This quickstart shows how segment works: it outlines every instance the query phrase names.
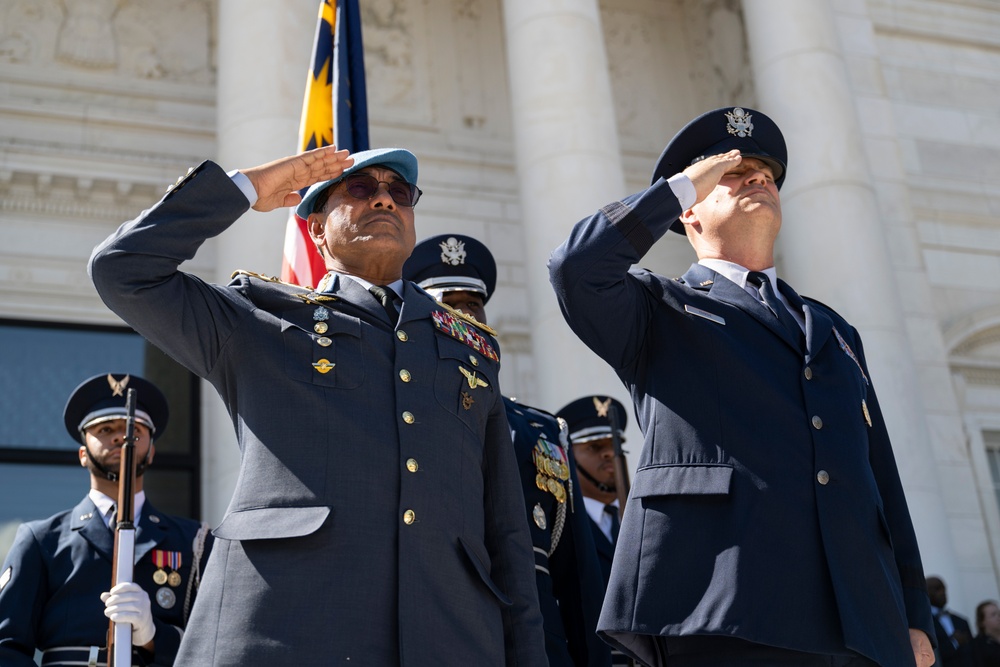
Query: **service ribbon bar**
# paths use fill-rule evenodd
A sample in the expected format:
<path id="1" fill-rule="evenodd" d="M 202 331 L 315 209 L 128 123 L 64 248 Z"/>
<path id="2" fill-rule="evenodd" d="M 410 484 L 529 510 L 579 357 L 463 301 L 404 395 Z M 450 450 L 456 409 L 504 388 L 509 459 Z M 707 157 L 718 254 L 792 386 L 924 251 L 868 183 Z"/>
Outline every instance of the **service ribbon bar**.
<path id="1" fill-rule="evenodd" d="M 433 311 L 432 316 L 435 327 L 439 330 L 471 347 L 484 356 L 494 361 L 500 361 L 495 350 L 484 336 L 479 333 L 475 328 L 447 312 L 439 311 Z"/>

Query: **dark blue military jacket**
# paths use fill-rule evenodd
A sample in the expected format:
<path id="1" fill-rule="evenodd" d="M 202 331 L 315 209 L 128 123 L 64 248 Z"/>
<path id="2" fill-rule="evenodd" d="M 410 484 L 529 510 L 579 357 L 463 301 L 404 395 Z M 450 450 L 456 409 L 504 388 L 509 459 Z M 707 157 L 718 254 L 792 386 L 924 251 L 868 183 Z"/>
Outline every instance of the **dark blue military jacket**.
<path id="1" fill-rule="evenodd" d="M 396 326 L 377 300 L 356 281 L 338 275 L 322 294 L 252 275 L 240 274 L 227 286 L 211 284 L 177 269 L 207 239 L 227 230 L 250 206 L 220 166 L 206 161 L 159 202 L 96 248 L 89 269 L 103 301 L 142 335 L 215 387 L 231 415 L 241 452 L 240 472 L 228 511 L 215 532 L 217 541 L 177 660 L 185 665 L 359 664 L 372 666 L 454 664 L 535 666 L 546 662 L 523 499 L 498 381 L 499 353 L 494 337 L 462 319 L 407 281 Z"/>
<path id="2" fill-rule="evenodd" d="M 566 429 L 550 413 L 518 403 L 505 397 L 504 401 L 523 487 L 527 518 L 535 554 L 536 581 L 545 630 L 546 650 L 550 667 L 597 666 L 610 665 L 610 649 L 597 636 L 596 629 L 604 592 L 604 585 L 587 515 L 577 480 L 576 469 L 566 435 Z M 565 461 L 568 467 L 567 475 L 553 473 L 551 460 Z"/>
<path id="3" fill-rule="evenodd" d="M 934 636 L 919 552 L 888 436 L 857 331 L 831 309 L 799 297 L 783 282 L 779 288 L 805 315 L 804 351 L 765 307 L 736 284 L 697 264 L 680 281 L 631 269 L 682 211 L 668 184 L 662 178 L 648 190 L 608 206 L 578 224 L 550 259 L 551 279 L 565 317 L 576 334 L 615 369 L 631 393 L 644 442 L 621 530 L 599 629 L 611 641 L 647 664 L 657 664 L 664 644 L 669 651 L 673 637 L 703 634 L 736 636 L 757 643 L 819 653 L 856 651 L 887 667 L 913 665 L 908 626 Z"/>
<path id="4" fill-rule="evenodd" d="M 0 574 L 10 569 L 9 579 L 0 591 L 0 664 L 4 667 L 29 667 L 34 665 L 34 651 L 59 647 L 105 647 L 109 624 L 99 595 L 111 588 L 114 538 L 91 499 L 86 497 L 75 508 L 46 519 L 21 524 Z M 134 580 L 149 594 L 156 632 L 154 638 L 156 665 L 172 665 L 197 589 L 193 548 L 201 526 L 197 521 L 162 514 L 146 500 L 136 531 Z M 157 568 L 153 560 L 153 550 L 181 553 L 180 582 L 178 586 L 157 585 L 152 578 Z M 203 570 L 211 544 L 211 536 L 207 534 L 198 570 Z M 161 589 L 168 589 L 171 594 L 156 596 Z"/>

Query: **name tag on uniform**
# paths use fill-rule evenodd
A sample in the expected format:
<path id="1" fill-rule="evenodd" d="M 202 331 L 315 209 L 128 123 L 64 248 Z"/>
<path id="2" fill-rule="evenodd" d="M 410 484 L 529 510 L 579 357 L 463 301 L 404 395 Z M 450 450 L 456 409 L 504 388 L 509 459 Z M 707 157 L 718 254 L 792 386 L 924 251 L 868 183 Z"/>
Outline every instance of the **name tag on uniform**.
<path id="1" fill-rule="evenodd" d="M 704 318 L 721 325 L 725 325 L 726 323 L 724 318 L 720 316 L 698 308 L 685 304 L 684 308 L 686 312 L 696 316 Z"/>

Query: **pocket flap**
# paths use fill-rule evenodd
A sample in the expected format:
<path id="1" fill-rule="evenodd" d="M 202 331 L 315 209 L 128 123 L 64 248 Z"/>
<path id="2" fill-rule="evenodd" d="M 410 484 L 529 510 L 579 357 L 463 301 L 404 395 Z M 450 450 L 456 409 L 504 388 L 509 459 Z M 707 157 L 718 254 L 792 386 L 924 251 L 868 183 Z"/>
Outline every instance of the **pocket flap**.
<path id="1" fill-rule="evenodd" d="M 503 593 L 494 583 L 484 562 L 476 553 L 474 548 L 459 536 L 459 542 L 470 562 L 484 583 L 503 606 L 510 606 L 513 604 L 512 600 Z"/>
<path id="2" fill-rule="evenodd" d="M 636 497 L 645 497 L 669 495 L 725 495 L 729 493 L 733 467 L 729 464 L 675 464 L 646 467 L 638 470 L 629 495 Z"/>
<path id="3" fill-rule="evenodd" d="M 220 539 L 234 540 L 277 539 L 282 538 L 299 537 L 311 534 L 320 528 L 330 513 L 330 507 L 263 507 L 230 512 L 226 515 L 220 525 L 211 532 Z"/>

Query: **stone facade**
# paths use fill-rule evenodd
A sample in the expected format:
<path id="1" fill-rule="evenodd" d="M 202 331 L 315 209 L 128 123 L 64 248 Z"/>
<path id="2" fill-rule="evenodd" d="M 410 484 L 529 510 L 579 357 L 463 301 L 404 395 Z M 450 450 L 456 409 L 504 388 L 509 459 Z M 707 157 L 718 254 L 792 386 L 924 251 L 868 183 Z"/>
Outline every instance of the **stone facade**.
<path id="1" fill-rule="evenodd" d="M 955 608 L 968 614 L 979 600 L 999 595 L 1000 558 L 1000 256 L 1000 6 L 981 0 L 533 0 L 362 0 L 372 145 L 405 145 L 421 157 L 422 199 L 417 218 L 421 237 L 461 229 L 490 245 L 499 263 L 498 293 L 490 305 L 491 322 L 501 331 L 506 392 L 551 410 L 590 390 L 628 398 L 600 362 L 579 346 L 554 312 L 543 260 L 574 221 L 602 204 L 645 186 L 653 163 L 671 134 L 702 110 L 733 103 L 762 108 L 780 122 L 790 142 L 790 165 L 777 270 L 802 292 L 834 305 L 861 329 L 894 441 L 928 570 L 946 578 Z M 317 1 L 217 0 L 0 0 L 0 317 L 78 323 L 115 323 L 84 275 L 89 250 L 121 222 L 156 201 L 166 186 L 205 157 L 231 168 L 262 162 L 294 150 Z M 209 279 L 225 280 L 236 267 L 278 273 L 285 215 L 246 215 L 239 228 L 211 241 L 186 268 Z M 237 453 L 228 418 L 210 389 L 203 406 L 206 518 L 220 519 L 233 487 Z M 694 256 L 680 237 L 662 240 L 643 263 L 667 275 L 681 274 Z M 633 425 L 629 441 L 642 441 Z"/>

